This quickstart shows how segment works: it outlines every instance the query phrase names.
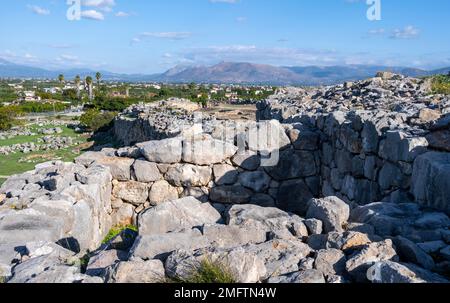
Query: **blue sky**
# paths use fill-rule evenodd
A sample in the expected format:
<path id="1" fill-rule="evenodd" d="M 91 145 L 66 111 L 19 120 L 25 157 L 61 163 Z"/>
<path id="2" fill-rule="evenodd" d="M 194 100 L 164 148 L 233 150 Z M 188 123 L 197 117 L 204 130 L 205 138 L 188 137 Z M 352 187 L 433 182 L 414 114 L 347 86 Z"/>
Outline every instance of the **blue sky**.
<path id="1" fill-rule="evenodd" d="M 213 64 L 223 61 L 242 61 L 286 66 L 360 64 L 398 65 L 425 68 L 450 67 L 450 0 L 381 0 L 381 21 L 369 21 L 367 15 L 368 5 L 365 0 L 82 0 L 82 18 L 78 21 L 69 21 L 66 16 L 69 7 L 65 0 L 15 0 L 2 2 L 0 14 L 0 57 L 9 61 L 53 69 L 89 67 L 95 69 L 131 73 L 152 73 L 164 71 L 176 65 Z"/>

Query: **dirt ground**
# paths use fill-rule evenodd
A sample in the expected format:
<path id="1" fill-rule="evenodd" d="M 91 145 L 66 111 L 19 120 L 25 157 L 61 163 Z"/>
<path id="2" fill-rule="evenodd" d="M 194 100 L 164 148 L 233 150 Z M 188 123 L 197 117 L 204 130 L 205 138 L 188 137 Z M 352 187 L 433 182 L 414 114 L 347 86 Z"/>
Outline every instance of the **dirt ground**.
<path id="1" fill-rule="evenodd" d="M 210 114 L 214 114 L 218 120 L 256 120 L 256 105 L 239 105 L 221 104 L 218 106 L 213 106 L 203 111 Z"/>

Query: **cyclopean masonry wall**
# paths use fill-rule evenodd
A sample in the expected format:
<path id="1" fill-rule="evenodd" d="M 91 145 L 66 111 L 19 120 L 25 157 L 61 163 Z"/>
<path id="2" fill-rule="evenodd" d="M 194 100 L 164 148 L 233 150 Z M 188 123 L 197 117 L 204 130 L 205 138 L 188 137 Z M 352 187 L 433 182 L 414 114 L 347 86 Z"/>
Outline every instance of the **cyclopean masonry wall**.
<path id="1" fill-rule="evenodd" d="M 287 136 L 294 127 L 287 125 L 283 126 L 276 120 L 257 123 L 255 122 L 241 123 L 227 122 L 227 128 L 220 124 L 213 130 L 212 134 L 194 134 L 161 140 L 139 143 L 134 146 L 118 149 L 105 149 L 101 152 L 88 152 L 78 158 L 75 163 L 88 166 L 103 165 L 110 168 L 113 178 L 112 203 L 115 216 L 114 223 L 131 222 L 134 215 L 149 207 L 158 205 L 169 200 L 190 196 L 194 196 L 200 200 L 223 204 L 253 204 L 262 206 L 275 207 L 293 212 L 305 214 L 307 201 L 320 195 L 320 155 L 317 150 L 319 138 L 315 136 L 303 137 Z M 236 136 L 243 146 L 241 149 L 233 143 Z M 230 138 L 229 142 L 221 139 L 226 137 Z M 274 157 L 274 165 L 269 161 Z"/>
<path id="2" fill-rule="evenodd" d="M 318 136 L 322 139 L 318 145 L 321 156 L 321 196 L 335 195 L 348 202 L 362 205 L 376 201 L 382 201 L 398 203 L 414 201 L 423 205 L 450 213 L 449 167 L 450 135 L 450 113 L 450 102 L 445 98 L 438 102 L 418 93 L 421 83 L 418 79 L 409 79 L 395 75 L 382 75 L 388 79 L 376 78 L 354 84 L 350 83 L 335 87 L 326 92 L 327 100 L 323 101 L 319 96 L 315 101 L 305 96 L 304 90 L 297 92 L 298 101 L 294 102 L 284 95 L 281 101 L 275 98 L 258 103 L 258 120 L 276 119 L 283 123 L 298 125 L 307 130 L 294 133 Z M 411 92 L 403 91 L 411 99 L 392 96 L 390 100 L 376 99 L 372 103 L 364 99 L 356 101 L 352 94 L 359 96 L 365 92 L 362 88 L 381 81 L 387 85 L 398 82 L 410 85 Z M 349 102 L 352 108 L 362 107 L 362 110 L 349 110 Z M 417 95 L 423 97 L 416 100 L 411 97 Z M 313 103 L 309 108 L 303 101 Z M 317 102 L 325 102 L 326 106 L 322 105 L 318 106 Z M 374 87 L 366 90 L 373 94 Z M 413 84 L 418 85 L 415 89 Z"/>

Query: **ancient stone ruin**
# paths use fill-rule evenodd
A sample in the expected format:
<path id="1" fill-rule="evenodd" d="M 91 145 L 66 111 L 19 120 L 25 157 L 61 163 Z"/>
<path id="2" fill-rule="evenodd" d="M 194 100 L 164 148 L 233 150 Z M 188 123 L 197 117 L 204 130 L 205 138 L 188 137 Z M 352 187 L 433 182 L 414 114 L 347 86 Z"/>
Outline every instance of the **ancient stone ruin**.
<path id="1" fill-rule="evenodd" d="M 9 282 L 151 283 L 189 277 L 191 267 L 205 259 L 218 261 L 231 272 L 236 282 L 300 283 L 395 282 L 447 282 L 450 277 L 450 148 L 450 103 L 447 96 L 428 95 L 426 81 L 385 73 L 368 80 L 325 88 L 283 89 L 258 105 L 258 121 L 222 121 L 199 115 L 194 108 L 179 107 L 172 101 L 150 106 L 133 106 L 118 117 L 115 126 L 116 137 L 125 147 L 84 153 L 73 163 L 48 163 L 36 166 L 36 170 L 9 178 L 0 188 L 0 276 Z M 110 241 L 102 241 L 113 226 L 137 225 L 139 231 L 125 230 Z"/>

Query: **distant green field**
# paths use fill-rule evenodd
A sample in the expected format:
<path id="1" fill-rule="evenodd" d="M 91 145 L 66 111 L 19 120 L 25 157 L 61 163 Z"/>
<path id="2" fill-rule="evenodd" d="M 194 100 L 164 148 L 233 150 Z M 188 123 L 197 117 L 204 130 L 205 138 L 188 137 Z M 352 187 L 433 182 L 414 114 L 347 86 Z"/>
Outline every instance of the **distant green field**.
<path id="1" fill-rule="evenodd" d="M 73 130 L 66 127 L 61 127 L 64 132 L 53 136 L 72 137 L 79 143 L 74 146 L 65 149 L 52 151 L 41 151 L 25 154 L 19 152 L 14 154 L 6 155 L 0 155 L 0 185 L 6 180 L 4 178 L 12 175 L 22 173 L 33 169 L 38 164 L 54 160 L 60 160 L 70 162 L 80 154 L 80 145 L 87 142 L 86 138 L 77 134 Z M 19 136 L 12 139 L 0 140 L 0 146 L 4 146 L 29 142 L 37 143 L 37 139 L 46 135 L 37 135 L 35 136 Z M 31 130 L 36 131 L 41 127 L 33 126 Z M 46 126 L 42 128 L 50 128 L 54 126 Z"/>

